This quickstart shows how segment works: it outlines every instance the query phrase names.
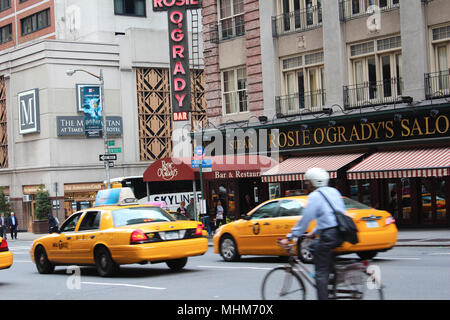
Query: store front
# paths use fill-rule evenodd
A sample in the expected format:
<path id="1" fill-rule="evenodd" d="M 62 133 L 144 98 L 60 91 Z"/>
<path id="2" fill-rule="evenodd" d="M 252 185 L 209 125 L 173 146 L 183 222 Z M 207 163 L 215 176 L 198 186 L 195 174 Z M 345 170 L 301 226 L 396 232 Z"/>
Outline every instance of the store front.
<path id="1" fill-rule="evenodd" d="M 450 148 L 443 148 L 409 149 L 397 151 L 388 151 L 375 153 L 348 171 L 347 175 L 352 182 L 352 186 L 355 190 L 355 194 L 359 193 L 359 187 L 367 184 L 371 185 L 374 192 L 375 205 L 391 212 L 400 225 L 449 225 L 450 183 Z"/>
<path id="2" fill-rule="evenodd" d="M 262 183 L 261 178 L 261 171 L 273 167 L 277 163 L 268 157 L 256 156 L 233 156 L 229 157 L 221 156 L 214 156 L 212 157 L 206 157 L 211 164 L 210 168 L 203 168 L 201 178 L 199 168 L 192 168 L 191 162 L 192 158 L 167 158 L 156 161 L 147 168 L 143 176 L 143 181 L 149 183 L 148 191 L 150 195 L 158 192 L 154 187 L 150 190 L 150 183 L 154 184 L 158 182 L 161 186 L 160 189 L 164 189 L 166 184 L 191 181 L 192 185 L 191 191 L 201 192 L 200 182 L 203 182 L 203 195 L 206 202 L 206 212 L 213 218 L 216 205 L 220 199 L 225 211 L 225 215 L 231 220 L 237 219 L 247 212 L 250 208 L 268 199 L 268 189 L 266 184 Z M 249 203 L 244 205 L 248 198 Z M 177 193 L 177 188 L 172 191 Z M 194 187 L 193 181 L 197 182 Z M 197 207 L 200 209 L 200 203 Z"/>
<path id="3" fill-rule="evenodd" d="M 361 113 L 353 112 L 344 115 L 317 117 L 311 117 L 304 121 L 293 120 L 276 123 L 268 123 L 248 128 L 257 131 L 256 137 L 260 137 L 261 129 L 268 133 L 267 147 L 263 151 L 277 150 L 280 156 L 280 164 L 262 174 L 261 181 L 267 186 L 268 198 L 305 193 L 303 182 L 305 171 L 312 167 L 321 167 L 327 170 L 331 175 L 330 185 L 339 189 L 342 194 L 375 208 L 390 211 L 400 226 L 449 226 L 450 200 L 449 190 L 450 146 L 450 103 L 438 105 L 429 105 L 401 108 L 388 108 L 378 111 Z M 249 140 L 248 144 L 260 146 L 260 140 L 254 141 Z M 393 155 L 387 158 L 379 157 L 388 153 Z"/>
<path id="4" fill-rule="evenodd" d="M 97 192 L 102 189 L 102 182 L 94 182 L 92 183 L 66 184 L 64 184 L 64 214 L 65 218 L 69 217 L 73 213 L 77 211 L 89 208 L 93 206 L 96 198 Z"/>

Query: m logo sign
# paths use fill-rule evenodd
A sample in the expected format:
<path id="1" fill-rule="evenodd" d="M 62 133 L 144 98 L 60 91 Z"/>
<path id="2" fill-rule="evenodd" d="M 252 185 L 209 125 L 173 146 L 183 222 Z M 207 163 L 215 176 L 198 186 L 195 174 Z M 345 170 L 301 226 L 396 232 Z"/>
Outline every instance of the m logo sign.
<path id="1" fill-rule="evenodd" d="M 19 113 L 19 133 L 24 134 L 40 132 L 40 122 L 39 99 L 39 89 L 35 89 L 24 92 L 18 93 Z"/>

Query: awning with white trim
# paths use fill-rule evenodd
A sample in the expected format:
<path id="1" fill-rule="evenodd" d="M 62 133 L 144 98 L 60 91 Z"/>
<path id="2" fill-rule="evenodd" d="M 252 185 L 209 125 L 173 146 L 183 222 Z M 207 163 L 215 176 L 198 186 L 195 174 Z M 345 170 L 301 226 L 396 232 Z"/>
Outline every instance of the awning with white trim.
<path id="1" fill-rule="evenodd" d="M 307 170 L 314 167 L 319 167 L 329 172 L 331 180 L 337 177 L 337 171 L 343 167 L 363 156 L 365 153 L 357 153 L 355 154 L 329 155 L 292 158 L 287 159 L 271 169 L 261 174 L 262 182 L 269 182 L 271 183 L 278 182 L 297 181 L 304 180 L 304 175 Z"/>
<path id="2" fill-rule="evenodd" d="M 416 149 L 396 151 L 388 151 L 375 153 L 352 168 L 347 173 L 348 179 L 353 180 L 379 179 L 400 178 L 427 177 L 442 177 L 450 175 L 450 148 L 434 148 L 432 149 Z"/>

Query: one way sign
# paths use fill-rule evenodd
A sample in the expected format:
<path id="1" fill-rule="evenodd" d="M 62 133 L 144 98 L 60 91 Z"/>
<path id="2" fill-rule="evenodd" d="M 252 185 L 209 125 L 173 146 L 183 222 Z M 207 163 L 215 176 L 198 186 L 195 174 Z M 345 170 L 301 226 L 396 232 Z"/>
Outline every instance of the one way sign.
<path id="1" fill-rule="evenodd" d="M 99 161 L 113 161 L 117 160 L 117 154 L 103 154 L 99 155 Z"/>

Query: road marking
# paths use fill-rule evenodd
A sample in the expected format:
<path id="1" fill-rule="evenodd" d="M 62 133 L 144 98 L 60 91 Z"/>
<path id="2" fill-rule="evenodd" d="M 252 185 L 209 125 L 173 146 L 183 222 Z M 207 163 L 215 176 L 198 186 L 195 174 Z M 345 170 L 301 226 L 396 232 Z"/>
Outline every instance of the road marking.
<path id="1" fill-rule="evenodd" d="M 133 287 L 146 289 L 159 290 L 166 290 L 166 288 L 158 287 L 153 287 L 137 285 L 128 284 L 114 283 L 106 283 L 88 282 L 80 282 L 83 284 L 91 285 L 95 285 L 114 286 L 118 286 Z"/>
<path id="2" fill-rule="evenodd" d="M 431 255 L 450 255 L 450 252 L 444 252 L 442 253 L 431 253 Z"/>
<path id="3" fill-rule="evenodd" d="M 381 256 L 373 259 L 376 260 L 422 260 L 421 258 L 417 258 L 403 257 L 389 257 Z"/>
<path id="4" fill-rule="evenodd" d="M 274 268 L 272 267 L 268 268 L 258 267 L 243 267 L 219 266 L 197 266 L 200 268 L 209 268 L 226 269 L 241 269 L 258 270 L 270 270 Z"/>
<path id="5" fill-rule="evenodd" d="M 13 263 L 32 263 L 32 261 L 18 260 L 13 260 Z"/>

